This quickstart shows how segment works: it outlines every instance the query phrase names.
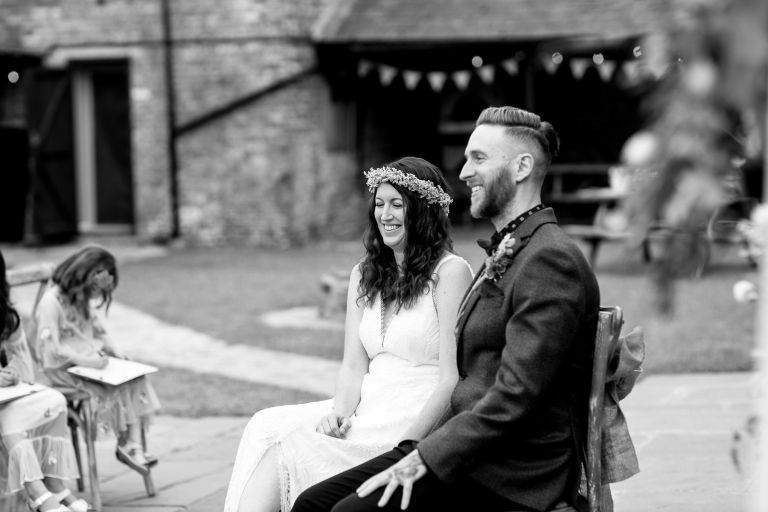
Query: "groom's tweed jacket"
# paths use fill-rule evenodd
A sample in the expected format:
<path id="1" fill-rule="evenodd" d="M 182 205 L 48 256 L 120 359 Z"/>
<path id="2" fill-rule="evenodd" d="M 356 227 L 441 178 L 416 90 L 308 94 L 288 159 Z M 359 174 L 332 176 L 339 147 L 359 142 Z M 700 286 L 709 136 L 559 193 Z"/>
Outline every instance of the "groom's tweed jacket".
<path id="1" fill-rule="evenodd" d="M 593 351 L 600 300 L 595 276 L 580 250 L 557 225 L 554 212 L 548 207 L 526 219 L 513 234 L 516 241 L 511 264 L 498 282 L 484 281 L 467 294 L 457 326 L 457 359 L 460 378 L 452 395 L 450 419 L 419 443 L 418 450 L 430 470 L 447 483 L 468 477 L 508 499 L 536 510 L 548 510 L 559 498 L 573 499 L 578 485 L 578 451 L 586 440 L 586 420 Z"/>

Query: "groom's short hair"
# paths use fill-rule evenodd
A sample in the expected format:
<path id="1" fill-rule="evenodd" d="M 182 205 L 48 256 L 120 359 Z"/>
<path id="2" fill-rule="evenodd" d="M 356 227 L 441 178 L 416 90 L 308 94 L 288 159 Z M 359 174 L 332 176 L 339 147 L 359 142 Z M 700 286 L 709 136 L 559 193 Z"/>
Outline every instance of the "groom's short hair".
<path id="1" fill-rule="evenodd" d="M 546 169 L 559 152 L 560 146 L 559 137 L 551 124 L 542 120 L 538 115 L 512 106 L 503 106 L 499 107 L 489 107 L 483 110 L 476 121 L 476 126 L 487 124 L 506 127 L 508 134 L 525 142 L 533 144 L 540 149 L 541 155 L 544 159 L 544 168 Z"/>

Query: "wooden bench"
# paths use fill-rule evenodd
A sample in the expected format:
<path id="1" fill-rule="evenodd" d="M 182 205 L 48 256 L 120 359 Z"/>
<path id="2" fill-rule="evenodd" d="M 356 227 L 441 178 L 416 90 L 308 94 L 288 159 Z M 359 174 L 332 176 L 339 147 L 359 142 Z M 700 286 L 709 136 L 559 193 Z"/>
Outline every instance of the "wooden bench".
<path id="1" fill-rule="evenodd" d="M 545 185 L 544 195 L 547 200 L 551 201 L 571 192 L 575 190 L 587 187 L 602 187 L 608 185 L 608 174 L 609 170 L 613 164 L 605 163 L 565 163 L 561 164 L 552 164 L 548 170 Z M 569 181 L 576 181 L 575 185 L 565 183 Z"/>
<path id="2" fill-rule="evenodd" d="M 68 409 L 68 421 L 75 453 L 79 474 L 77 485 L 80 492 L 84 491 L 82 459 L 78 431 L 82 432 L 87 454 L 89 484 L 91 492 L 91 504 L 97 511 L 101 511 L 102 507 L 95 447 L 95 441 L 97 434 L 97 422 L 89 395 L 83 391 L 71 388 L 54 388 L 66 397 Z M 35 297 L 31 314 L 33 320 L 38 305 L 49 284 L 53 271 L 53 266 L 49 264 L 39 264 L 6 270 L 6 277 L 10 286 L 14 287 L 37 284 L 38 288 Z M 146 491 L 149 496 L 155 496 L 156 493 L 150 470 L 143 477 Z M 145 427 L 142 423 L 141 441 L 145 451 L 146 443 Z M 35 333 L 30 332 L 28 338 L 31 344 Z M 34 347 L 30 347 L 35 358 Z"/>

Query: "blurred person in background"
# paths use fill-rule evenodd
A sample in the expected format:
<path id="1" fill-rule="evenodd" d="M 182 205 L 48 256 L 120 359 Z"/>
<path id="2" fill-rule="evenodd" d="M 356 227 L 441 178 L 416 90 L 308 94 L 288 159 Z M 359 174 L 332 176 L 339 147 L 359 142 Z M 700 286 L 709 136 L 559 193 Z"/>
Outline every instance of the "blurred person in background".
<path id="1" fill-rule="evenodd" d="M 0 405 L 0 493 L 8 495 L 26 490 L 30 508 L 43 512 L 86 512 L 90 507 L 84 500 L 76 498 L 65 486 L 62 480 L 78 478 L 78 469 L 66 422 L 67 418 L 66 398 L 60 393 L 50 388 L 45 388 Z M 34 378 L 33 362 L 19 315 L 10 301 L 10 291 L 6 276 L 5 260 L 0 252 L 0 387 L 13 386 L 21 382 L 32 382 Z"/>
<path id="2" fill-rule="evenodd" d="M 270 408 L 256 413 L 243 432 L 225 502 L 225 512 L 252 512 L 289 510 L 297 495 L 309 486 L 383 452 L 402 439 L 420 439 L 430 433 L 448 408 L 448 400 L 457 380 L 455 326 L 459 302 L 473 275 L 467 262 L 453 253 L 449 229 L 447 184 L 439 168 L 421 158 L 406 157 L 365 173 L 371 196 L 368 209 L 368 226 L 364 241 L 366 254 L 351 272 L 347 295 L 344 352 L 333 400 Z"/>

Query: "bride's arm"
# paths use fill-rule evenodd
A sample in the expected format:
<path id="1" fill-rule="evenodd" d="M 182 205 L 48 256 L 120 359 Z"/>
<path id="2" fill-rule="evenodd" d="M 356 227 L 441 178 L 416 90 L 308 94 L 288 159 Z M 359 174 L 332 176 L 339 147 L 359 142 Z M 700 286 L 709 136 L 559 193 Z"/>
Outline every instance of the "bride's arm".
<path id="1" fill-rule="evenodd" d="M 462 298 L 472 280 L 472 273 L 466 264 L 461 260 L 454 258 L 442 264 L 438 271 L 438 279 L 435 289 L 435 296 L 440 334 L 439 363 L 439 383 L 428 399 L 414 422 L 403 435 L 402 440 L 420 440 L 430 432 L 448 409 L 451 395 L 458 379 L 455 331 L 458 309 Z"/>
<path id="2" fill-rule="evenodd" d="M 337 380 L 334 401 L 333 412 L 320 420 L 316 430 L 335 437 L 342 437 L 349 425 L 347 420 L 354 412 L 359 402 L 363 377 L 368 371 L 369 359 L 359 337 L 359 327 L 362 317 L 362 307 L 358 303 L 358 288 L 361 276 L 358 264 L 352 270 L 350 277 L 347 296 L 344 348 L 343 358 Z"/>

